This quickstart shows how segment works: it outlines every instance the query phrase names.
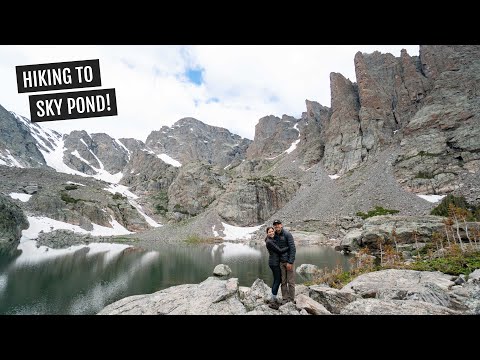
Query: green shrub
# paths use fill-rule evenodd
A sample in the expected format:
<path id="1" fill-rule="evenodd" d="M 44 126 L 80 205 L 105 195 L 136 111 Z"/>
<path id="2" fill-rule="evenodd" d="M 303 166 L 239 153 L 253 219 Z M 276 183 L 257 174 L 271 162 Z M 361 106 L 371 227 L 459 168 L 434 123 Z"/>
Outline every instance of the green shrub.
<path id="1" fill-rule="evenodd" d="M 466 201 L 465 197 L 461 196 L 457 197 L 452 194 L 450 194 L 443 198 L 439 205 L 432 209 L 431 215 L 434 215 L 448 217 L 448 213 L 449 205 L 451 204 L 458 208 L 466 209 L 469 213 L 466 221 L 480 221 L 480 206 L 478 209 L 474 206 L 470 204 Z"/>
<path id="2" fill-rule="evenodd" d="M 173 210 L 175 212 L 176 212 L 186 215 L 191 215 L 187 210 L 180 205 L 179 204 L 175 204 Z"/>
<path id="3" fill-rule="evenodd" d="M 376 206 L 373 210 L 368 211 L 368 213 L 358 212 L 357 211 L 356 215 L 362 217 L 364 220 L 370 217 L 376 216 L 379 215 L 386 215 L 399 213 L 399 210 L 396 210 L 386 209 L 380 206 Z"/>
<path id="4" fill-rule="evenodd" d="M 163 190 L 153 196 L 154 202 L 155 213 L 159 214 L 164 215 L 168 212 L 168 205 L 169 201 L 167 191 Z"/>
<path id="5" fill-rule="evenodd" d="M 411 270 L 428 271 L 439 271 L 446 274 L 457 275 L 463 274 L 468 275 L 476 269 L 480 269 L 480 251 L 475 251 L 475 252 L 459 254 L 431 259 L 420 260 L 410 265 Z"/>
<path id="6" fill-rule="evenodd" d="M 434 175 L 432 173 L 420 171 L 415 176 L 415 178 L 424 179 L 433 179 L 434 177 Z"/>
<path id="7" fill-rule="evenodd" d="M 111 196 L 115 200 L 127 200 L 127 197 L 118 192 L 117 192 Z"/>
<path id="8" fill-rule="evenodd" d="M 271 175 L 267 175 L 262 178 L 262 182 L 263 181 L 270 185 L 271 186 L 277 185 L 276 184 L 275 177 Z"/>

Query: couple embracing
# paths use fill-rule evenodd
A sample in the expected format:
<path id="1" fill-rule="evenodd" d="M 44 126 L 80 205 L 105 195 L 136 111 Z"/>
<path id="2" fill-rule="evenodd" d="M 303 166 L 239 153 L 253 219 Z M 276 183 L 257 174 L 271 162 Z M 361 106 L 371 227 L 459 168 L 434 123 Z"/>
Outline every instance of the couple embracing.
<path id="1" fill-rule="evenodd" d="M 268 264 L 272 271 L 273 275 L 272 293 L 271 298 L 268 302 L 270 307 L 278 309 L 278 306 L 287 302 L 294 301 L 295 295 L 295 278 L 294 265 L 296 249 L 293 237 L 290 232 L 283 228 L 281 220 L 273 220 L 273 227 L 267 227 L 266 231 L 267 235 L 265 239 L 266 246 L 269 253 L 269 259 Z M 281 284 L 282 299 L 282 303 L 278 302 L 277 295 L 280 284 Z"/>

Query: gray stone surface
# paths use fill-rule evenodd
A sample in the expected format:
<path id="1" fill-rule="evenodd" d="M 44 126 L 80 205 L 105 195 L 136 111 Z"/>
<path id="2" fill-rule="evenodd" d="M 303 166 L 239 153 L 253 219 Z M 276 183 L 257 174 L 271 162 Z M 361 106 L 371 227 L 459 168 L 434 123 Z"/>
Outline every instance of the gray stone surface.
<path id="1" fill-rule="evenodd" d="M 365 274 L 361 275 L 345 286 L 341 290 L 349 290 L 353 291 L 364 298 L 375 298 L 385 300 L 409 300 L 422 301 L 450 308 L 456 310 L 466 310 L 466 306 L 452 296 L 449 292 L 454 283 L 452 276 L 436 272 L 389 269 Z"/>
<path id="2" fill-rule="evenodd" d="M 459 315 L 459 312 L 453 310 L 442 306 L 421 301 L 405 300 L 389 300 L 367 299 L 360 299 L 349 304 L 341 311 L 340 315 Z"/>
<path id="3" fill-rule="evenodd" d="M 309 314 L 316 315 L 330 315 L 331 313 L 321 304 L 317 302 L 311 298 L 303 294 L 296 296 L 295 301 L 296 299 L 296 308 L 299 310 L 305 309 Z"/>
<path id="4" fill-rule="evenodd" d="M 172 287 L 147 295 L 137 295 L 125 298 L 109 305 L 100 311 L 97 315 L 218 315 L 241 314 L 247 313 L 245 308 L 237 297 L 238 287 L 238 279 L 234 278 L 226 280 L 221 280 L 214 277 L 210 277 L 199 284 L 186 284 Z"/>
<path id="5" fill-rule="evenodd" d="M 245 179 L 236 179 L 227 186 L 224 193 L 219 199 L 216 208 L 218 215 L 228 223 L 232 225 L 243 226 L 254 226 L 262 223 L 278 210 L 284 206 L 294 195 L 299 185 L 296 181 L 285 178 L 269 176 L 263 177 L 252 177 Z"/>
<path id="6" fill-rule="evenodd" d="M 45 160 L 38 148 L 36 139 L 32 136 L 32 132 L 39 133 L 39 127 L 37 123 L 32 123 L 26 118 L 8 111 L 0 105 L 0 164 L 5 163 L 9 166 L 16 166 L 15 162 L 10 158 L 13 157 L 20 166 L 29 167 L 41 167 L 46 166 Z M 44 139 L 46 144 L 49 145 L 49 139 Z"/>
<path id="7" fill-rule="evenodd" d="M 318 272 L 319 270 L 318 266 L 310 264 L 302 264 L 296 267 L 296 272 L 301 275 L 312 275 Z"/>
<path id="8" fill-rule="evenodd" d="M 22 230 L 27 229 L 29 225 L 27 218 L 22 210 L 15 202 L 15 201 L 5 194 L 0 193 L 0 252 L 10 252 L 16 249 L 21 237 Z"/>
<path id="9" fill-rule="evenodd" d="M 219 264 L 214 268 L 213 275 L 216 276 L 222 277 L 224 276 L 228 276 L 230 275 L 232 271 L 228 265 L 223 264 Z"/>
<path id="10" fill-rule="evenodd" d="M 343 308 L 347 306 L 350 303 L 360 298 L 361 297 L 350 290 L 340 290 L 320 285 L 313 285 L 309 287 L 309 295 L 312 299 L 321 304 L 330 312 L 334 314 L 339 314 Z"/>

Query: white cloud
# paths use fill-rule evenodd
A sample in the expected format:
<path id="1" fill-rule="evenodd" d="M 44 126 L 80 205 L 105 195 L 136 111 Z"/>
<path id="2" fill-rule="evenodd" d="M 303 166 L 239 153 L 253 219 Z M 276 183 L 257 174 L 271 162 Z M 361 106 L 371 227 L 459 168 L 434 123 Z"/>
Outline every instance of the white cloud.
<path id="1" fill-rule="evenodd" d="M 118 116 L 48 122 L 43 125 L 64 133 L 80 129 L 92 132 L 105 132 L 114 137 L 134 137 L 144 141 L 149 133 L 165 125 L 169 126 L 181 118 L 190 116 L 212 125 L 224 127 L 237 134 L 253 139 L 255 126 L 261 117 L 272 114 L 278 116 L 285 114 L 299 117 L 305 109 L 305 99 L 317 101 L 326 106 L 330 106 L 330 72 L 338 72 L 355 82 L 354 56 L 357 51 L 371 53 L 377 50 L 383 53 L 389 52 L 398 57 L 403 47 L 411 55 L 418 55 L 418 45 L 400 46 L 367 45 L 337 46 L 240 46 L 73 46 L 67 45 L 31 46 L 1 46 L 0 47 L 0 106 L 30 118 L 27 94 L 17 94 L 15 66 L 41 63 L 93 59 L 100 59 L 102 88 L 116 88 Z M 190 83 L 184 75 L 185 69 L 194 67 L 203 69 L 203 84 L 199 86 Z M 220 101 L 211 101 L 214 97 Z"/>

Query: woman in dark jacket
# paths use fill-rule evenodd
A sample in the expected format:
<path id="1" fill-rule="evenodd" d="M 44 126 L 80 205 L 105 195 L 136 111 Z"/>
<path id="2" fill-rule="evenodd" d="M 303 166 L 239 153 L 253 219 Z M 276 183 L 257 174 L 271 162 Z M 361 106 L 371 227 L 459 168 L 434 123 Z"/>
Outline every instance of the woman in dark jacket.
<path id="1" fill-rule="evenodd" d="M 273 227 L 267 227 L 266 231 L 267 235 L 265 239 L 266 246 L 269 253 L 269 257 L 268 264 L 271 269 L 273 274 L 272 295 L 270 301 L 269 299 L 270 304 L 278 308 L 278 304 L 277 297 L 278 290 L 281 283 L 280 255 L 286 252 L 290 249 L 288 247 L 280 248 L 277 245 L 274 240 L 275 231 Z"/>

